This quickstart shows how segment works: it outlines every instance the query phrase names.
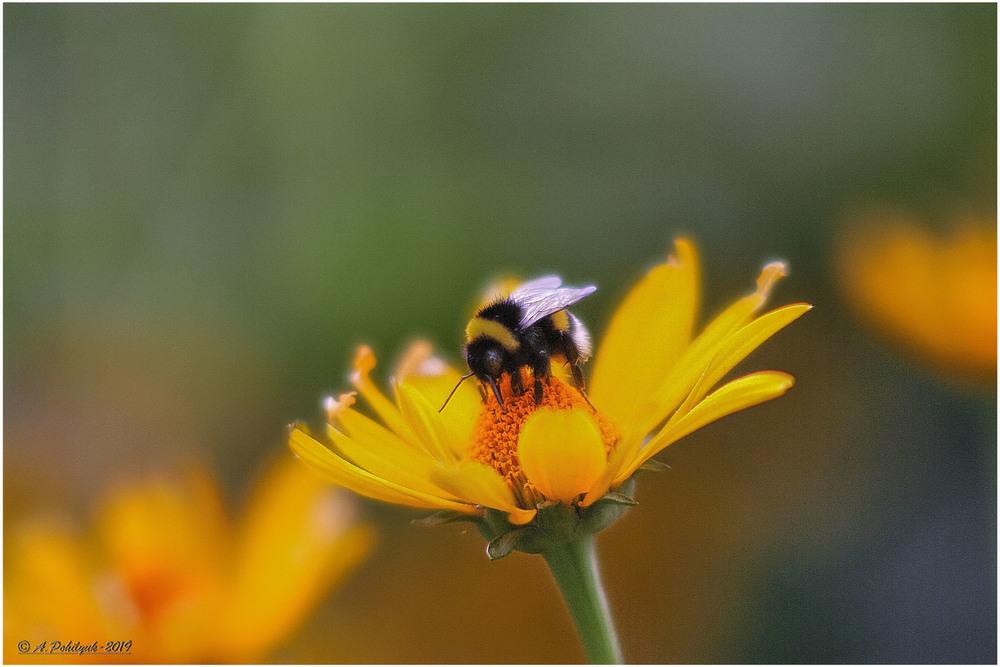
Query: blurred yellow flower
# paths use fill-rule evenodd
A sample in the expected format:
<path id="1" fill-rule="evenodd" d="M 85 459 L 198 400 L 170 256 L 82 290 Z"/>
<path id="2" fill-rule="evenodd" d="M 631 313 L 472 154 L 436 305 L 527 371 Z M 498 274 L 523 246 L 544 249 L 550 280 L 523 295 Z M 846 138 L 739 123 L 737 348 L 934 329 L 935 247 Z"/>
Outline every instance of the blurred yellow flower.
<path id="1" fill-rule="evenodd" d="M 287 638 L 325 593 L 366 555 L 373 539 L 369 527 L 356 524 L 352 499 L 334 490 L 299 462 L 284 456 L 259 482 L 239 523 L 229 521 L 216 484 L 204 469 L 190 469 L 182 480 L 159 478 L 134 483 L 108 494 L 88 534 L 80 535 L 62 520 L 33 520 L 10 530 L 5 549 L 4 662 L 74 662 L 185 663 L 258 661 Z M 66 646 L 75 643 L 117 653 L 60 653 Z"/>
<path id="2" fill-rule="evenodd" d="M 326 433 L 333 448 L 324 445 L 299 424 L 290 429 L 290 446 L 299 456 L 334 482 L 368 497 L 409 506 L 483 516 L 485 508 L 505 513 L 509 522 L 518 526 L 532 522 L 539 510 L 555 501 L 584 510 L 618 488 L 652 457 L 678 439 L 723 416 L 782 395 L 795 382 L 789 374 L 766 370 L 738 378 L 712 391 L 724 376 L 763 342 L 812 307 L 806 304 L 788 305 L 754 318 L 785 268 L 780 262 L 767 265 L 760 275 L 755 291 L 731 305 L 695 337 L 700 300 L 699 267 L 694 245 L 680 239 L 674 256 L 654 268 L 634 287 L 615 314 L 595 358 L 588 401 L 564 380 L 564 372 L 557 364 L 546 384 L 541 404 L 536 406 L 531 392 L 512 396 L 509 377 L 502 382 L 506 411 L 490 396 L 484 404 L 476 387 L 463 383 L 442 413 L 439 409 L 461 374 L 435 356 L 426 342 L 415 343 L 392 379 L 395 400 L 386 397 L 369 377 L 376 360 L 368 347 L 358 349 L 351 378 L 355 391 L 329 400 Z M 353 407 L 358 393 L 381 421 L 369 418 Z M 533 386 L 528 376 L 522 386 Z"/>
<path id="3" fill-rule="evenodd" d="M 976 220 L 959 227 L 950 238 L 936 238 L 902 215 L 857 219 L 838 248 L 837 271 L 845 298 L 862 318 L 933 366 L 957 375 L 978 379 L 995 380 L 997 360 L 997 230 L 995 220 Z"/>

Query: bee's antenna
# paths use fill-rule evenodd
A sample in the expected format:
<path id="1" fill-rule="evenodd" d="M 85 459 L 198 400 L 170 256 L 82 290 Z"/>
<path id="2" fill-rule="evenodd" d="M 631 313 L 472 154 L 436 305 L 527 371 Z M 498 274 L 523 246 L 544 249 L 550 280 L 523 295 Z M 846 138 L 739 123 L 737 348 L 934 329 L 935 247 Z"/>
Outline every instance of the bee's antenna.
<path id="1" fill-rule="evenodd" d="M 463 381 L 475 374 L 471 372 L 470 373 L 461 377 L 461 378 L 449 394 L 441 408 L 439 409 L 439 413 L 443 411 L 447 404 Z"/>

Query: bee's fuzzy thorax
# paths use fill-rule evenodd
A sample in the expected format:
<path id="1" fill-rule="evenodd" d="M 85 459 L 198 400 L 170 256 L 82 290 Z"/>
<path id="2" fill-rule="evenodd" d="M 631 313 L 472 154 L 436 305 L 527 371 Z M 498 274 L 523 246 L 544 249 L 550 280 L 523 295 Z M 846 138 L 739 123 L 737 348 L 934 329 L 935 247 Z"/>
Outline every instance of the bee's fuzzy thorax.
<path id="1" fill-rule="evenodd" d="M 512 354 L 520 348 L 520 342 L 511 329 L 500 322 L 479 316 L 475 316 L 468 324 L 466 330 L 466 339 L 467 345 L 472 343 L 479 339 L 486 338 L 500 344 L 506 350 Z"/>

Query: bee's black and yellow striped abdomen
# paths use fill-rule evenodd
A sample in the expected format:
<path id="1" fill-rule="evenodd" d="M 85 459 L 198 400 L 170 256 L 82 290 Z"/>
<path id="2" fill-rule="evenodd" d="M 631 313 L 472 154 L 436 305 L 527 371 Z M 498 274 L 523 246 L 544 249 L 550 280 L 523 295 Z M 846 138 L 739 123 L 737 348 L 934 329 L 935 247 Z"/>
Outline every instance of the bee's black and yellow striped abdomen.
<path id="1" fill-rule="evenodd" d="M 552 326 L 559 331 L 570 332 L 572 326 L 569 314 L 565 309 L 563 309 L 549 316 Z"/>

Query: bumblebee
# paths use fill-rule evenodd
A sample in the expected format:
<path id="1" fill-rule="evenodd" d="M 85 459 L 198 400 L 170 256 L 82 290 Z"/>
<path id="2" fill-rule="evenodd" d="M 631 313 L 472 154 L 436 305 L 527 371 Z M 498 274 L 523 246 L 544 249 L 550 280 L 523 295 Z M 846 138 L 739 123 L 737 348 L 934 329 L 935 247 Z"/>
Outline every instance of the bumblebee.
<path id="1" fill-rule="evenodd" d="M 475 375 L 484 387 L 488 384 L 502 409 L 506 409 L 498 384 L 505 373 L 510 377 L 512 391 L 519 395 L 524 392 L 521 370 L 526 367 L 532 369 L 534 378 L 534 399 L 537 405 L 542 401 L 543 381 L 551 375 L 551 359 L 563 359 L 571 366 L 574 383 L 583 394 L 584 382 L 579 364 L 590 356 L 592 348 L 589 334 L 580 320 L 566 309 L 596 290 L 595 285 L 579 288 L 562 287 L 562 279 L 553 275 L 539 278 L 520 285 L 504 297 L 496 298 L 480 309 L 466 327 L 466 341 L 463 351 L 470 371 L 459 382 Z"/>

